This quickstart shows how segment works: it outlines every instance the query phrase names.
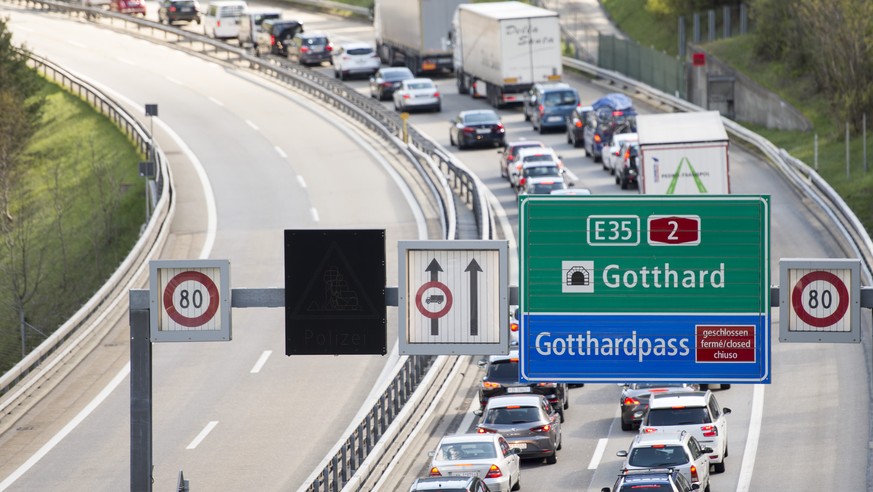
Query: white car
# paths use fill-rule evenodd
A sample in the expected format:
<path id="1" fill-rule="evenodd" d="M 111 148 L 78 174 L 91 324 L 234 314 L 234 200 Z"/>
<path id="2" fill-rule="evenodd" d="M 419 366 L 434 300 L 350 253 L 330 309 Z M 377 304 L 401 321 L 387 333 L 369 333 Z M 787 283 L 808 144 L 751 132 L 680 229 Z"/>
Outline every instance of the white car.
<path id="1" fill-rule="evenodd" d="M 335 77 L 341 80 L 353 75 L 359 75 L 370 76 L 376 73 L 381 67 L 381 61 L 373 46 L 366 43 L 356 42 L 347 43 L 334 50 L 332 54 L 332 61 Z"/>
<path id="2" fill-rule="evenodd" d="M 514 160 L 514 169 L 510 167 L 509 174 L 510 184 L 518 191 L 522 185 L 520 182 L 525 165 L 535 164 L 542 165 L 550 163 L 563 169 L 563 164 L 559 155 L 552 149 L 548 147 L 531 147 L 519 149 Z"/>
<path id="3" fill-rule="evenodd" d="M 427 78 L 413 78 L 415 79 L 403 80 L 399 88 L 395 90 L 392 96 L 395 110 L 406 112 L 412 109 L 429 109 L 437 112 L 441 111 L 441 97 L 438 88 L 431 79 Z"/>
<path id="4" fill-rule="evenodd" d="M 699 484 L 699 489 L 705 492 L 710 492 L 710 463 L 706 453 L 711 453 L 712 449 L 700 445 L 696 438 L 687 431 L 680 431 L 673 433 L 660 433 L 638 434 L 633 440 L 628 450 L 622 450 L 616 453 L 617 456 L 626 458 L 621 468 L 625 470 L 663 468 L 672 468 L 680 471 L 691 484 Z"/>
<path id="5" fill-rule="evenodd" d="M 609 144 L 604 146 L 602 150 L 601 160 L 603 169 L 614 175 L 616 171 L 616 163 L 623 161 L 619 155 L 622 143 L 626 141 L 638 141 L 638 137 L 637 133 L 619 133 L 613 135 Z"/>
<path id="6" fill-rule="evenodd" d="M 674 432 L 686 430 L 697 439 L 701 446 L 711 448 L 712 452 L 707 455 L 716 473 L 725 472 L 725 459 L 728 454 L 728 441 L 726 416 L 732 412 L 729 408 L 721 408 L 710 390 L 693 392 L 652 394 L 649 401 L 649 409 L 640 426 L 640 434 L 649 434 L 659 432 Z"/>
<path id="7" fill-rule="evenodd" d="M 441 439 L 435 451 L 431 453 L 432 458 L 430 476 L 477 476 L 483 479 L 492 492 L 507 492 L 520 489 L 520 461 L 518 448 L 511 448 L 502 435 L 495 433 L 484 434 L 457 434 L 445 436 Z"/>

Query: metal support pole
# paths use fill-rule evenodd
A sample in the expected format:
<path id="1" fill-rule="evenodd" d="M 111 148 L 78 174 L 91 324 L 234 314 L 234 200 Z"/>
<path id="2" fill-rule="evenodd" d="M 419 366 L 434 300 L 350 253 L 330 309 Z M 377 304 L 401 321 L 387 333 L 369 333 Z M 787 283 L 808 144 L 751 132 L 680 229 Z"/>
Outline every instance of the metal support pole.
<path id="1" fill-rule="evenodd" d="M 732 7 L 727 5 L 723 7 L 723 38 L 730 38 L 732 34 L 731 17 L 732 11 Z"/>
<path id="2" fill-rule="evenodd" d="M 817 133 L 815 133 L 814 136 L 814 169 L 817 171 L 819 167 L 818 164 L 818 142 Z"/>
<path id="3" fill-rule="evenodd" d="M 866 139 L 866 113 L 862 115 L 862 157 L 864 169 L 865 175 L 867 171 L 867 162 Z"/>
<path id="4" fill-rule="evenodd" d="M 152 347 L 150 339 L 150 317 L 148 309 L 136 309 L 130 308 L 129 317 L 131 329 L 130 360 L 130 491 L 152 492 L 152 446 L 153 442 L 152 399 Z M 144 295 L 146 300 L 145 305 L 148 305 L 148 291 L 130 291 L 130 306 L 139 304 L 134 301 L 135 297 Z"/>
<path id="5" fill-rule="evenodd" d="M 849 123 L 850 122 L 846 121 L 845 126 L 845 148 L 846 170 L 846 176 L 848 180 L 850 177 L 850 159 L 849 136 Z"/>
<path id="6" fill-rule="evenodd" d="M 686 56 L 686 47 L 687 39 L 686 41 L 685 22 L 685 16 L 679 16 L 678 23 L 678 44 L 679 42 L 678 51 L 679 59 L 684 61 Z"/>
<path id="7" fill-rule="evenodd" d="M 715 41 L 716 27 L 716 14 L 715 10 L 708 10 L 708 36 L 707 38 L 709 42 Z"/>

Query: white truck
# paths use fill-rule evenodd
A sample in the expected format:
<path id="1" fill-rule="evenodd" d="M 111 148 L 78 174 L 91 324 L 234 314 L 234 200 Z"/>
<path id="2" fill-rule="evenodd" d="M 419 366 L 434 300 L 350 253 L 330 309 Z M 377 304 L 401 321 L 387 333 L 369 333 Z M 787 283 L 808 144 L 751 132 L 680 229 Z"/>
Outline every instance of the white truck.
<path id="1" fill-rule="evenodd" d="M 718 111 L 699 112 L 638 115 L 636 121 L 639 146 L 639 170 L 640 193 L 654 195 L 730 194 L 729 139 Z"/>
<path id="2" fill-rule="evenodd" d="M 416 74 L 442 71 L 450 73 L 453 69 L 453 61 L 451 45 L 449 37 L 456 8 L 467 0 L 376 0 L 374 6 L 374 26 L 377 52 L 384 63 L 389 64 L 402 63 Z"/>
<path id="3" fill-rule="evenodd" d="M 458 7 L 453 24 L 452 36 L 454 55 L 454 63 L 459 93 L 468 93 L 474 97 L 486 97 L 491 105 L 498 108 L 511 103 L 522 103 L 527 92 L 534 84 L 560 81 L 562 76 L 562 55 L 559 16 L 556 12 L 515 1 L 487 3 L 463 4 Z"/>

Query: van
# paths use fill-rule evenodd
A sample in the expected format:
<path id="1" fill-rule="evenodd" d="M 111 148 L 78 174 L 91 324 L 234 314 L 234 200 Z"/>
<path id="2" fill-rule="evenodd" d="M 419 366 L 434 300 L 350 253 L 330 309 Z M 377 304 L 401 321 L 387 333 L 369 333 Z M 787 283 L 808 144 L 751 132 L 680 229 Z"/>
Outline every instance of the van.
<path id="1" fill-rule="evenodd" d="M 524 109 L 525 119 L 531 122 L 534 130 L 542 134 L 549 128 L 565 129 L 567 119 L 579 103 L 579 96 L 576 89 L 565 83 L 549 83 L 543 84 L 537 83 L 531 88 L 524 102 Z"/>
<path id="2" fill-rule="evenodd" d="M 261 29 L 261 25 L 264 20 L 271 19 L 280 19 L 283 13 L 279 10 L 274 8 L 251 7 L 241 16 L 239 29 L 238 40 L 240 46 L 251 46 L 256 49 L 257 34 Z"/>
<path id="3" fill-rule="evenodd" d="M 255 54 L 259 56 L 270 54 L 287 57 L 288 53 L 287 49 L 298 32 L 303 32 L 303 25 L 300 21 L 277 19 L 267 19 L 262 22 L 260 31 L 257 34 L 255 42 L 257 47 Z"/>
<path id="4" fill-rule="evenodd" d="M 239 27 L 241 18 L 247 8 L 246 2 L 241 0 L 220 0 L 212 2 L 208 5 L 204 19 L 203 26 L 204 34 L 215 39 L 224 39 L 237 38 L 239 34 Z"/>

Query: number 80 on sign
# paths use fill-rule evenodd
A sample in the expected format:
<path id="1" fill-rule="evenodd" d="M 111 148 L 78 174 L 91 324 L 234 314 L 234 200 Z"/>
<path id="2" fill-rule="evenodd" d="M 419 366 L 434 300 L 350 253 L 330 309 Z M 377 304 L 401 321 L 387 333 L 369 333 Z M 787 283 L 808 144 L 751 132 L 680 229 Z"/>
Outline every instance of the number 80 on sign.
<path id="1" fill-rule="evenodd" d="M 860 260 L 808 260 L 782 259 L 780 263 L 780 340 L 787 342 L 860 342 L 859 326 L 860 304 Z"/>
<path id="2" fill-rule="evenodd" d="M 223 341 L 230 340 L 230 313 L 229 262 L 225 260 L 155 260 L 150 263 L 150 301 L 151 341 Z"/>

